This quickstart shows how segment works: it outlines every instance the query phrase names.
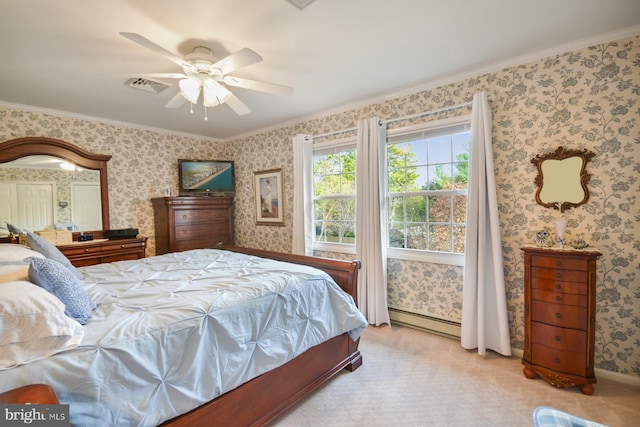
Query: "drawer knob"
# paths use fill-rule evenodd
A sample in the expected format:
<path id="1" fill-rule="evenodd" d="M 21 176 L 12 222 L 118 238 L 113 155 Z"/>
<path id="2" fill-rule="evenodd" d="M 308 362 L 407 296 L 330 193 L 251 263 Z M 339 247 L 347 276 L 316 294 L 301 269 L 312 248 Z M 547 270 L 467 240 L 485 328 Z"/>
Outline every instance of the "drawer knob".
<path id="1" fill-rule="evenodd" d="M 556 313 L 555 316 L 556 318 L 560 319 L 562 317 L 560 313 Z"/>
<path id="2" fill-rule="evenodd" d="M 184 218 L 182 219 L 187 219 L 187 215 L 185 214 L 184 213 L 182 217 Z"/>
<path id="3" fill-rule="evenodd" d="M 563 287 L 560 286 L 562 285 L 556 284 L 555 288 L 558 290 L 559 290 Z"/>
<path id="4" fill-rule="evenodd" d="M 559 260 L 556 261 L 556 266 L 558 266 L 558 267 L 562 265 L 562 262 Z"/>
<path id="5" fill-rule="evenodd" d="M 562 276 L 562 274 L 560 273 L 556 273 L 556 278 L 561 278 Z"/>
<path id="6" fill-rule="evenodd" d="M 559 342 L 561 340 L 560 336 L 555 336 L 555 341 Z"/>
<path id="7" fill-rule="evenodd" d="M 123 244 L 122 243 L 121 248 L 125 248 L 125 245 Z"/>
<path id="8" fill-rule="evenodd" d="M 559 302 L 560 301 L 563 299 L 559 296 L 557 296 L 556 295 L 555 300 Z"/>
<path id="9" fill-rule="evenodd" d="M 84 253 L 88 253 L 89 251 L 89 250 L 87 247 L 84 251 L 86 252 Z"/>
<path id="10" fill-rule="evenodd" d="M 561 362 L 560 359 L 561 358 L 555 358 L 555 360 L 554 360 L 556 364 L 559 364 Z"/>

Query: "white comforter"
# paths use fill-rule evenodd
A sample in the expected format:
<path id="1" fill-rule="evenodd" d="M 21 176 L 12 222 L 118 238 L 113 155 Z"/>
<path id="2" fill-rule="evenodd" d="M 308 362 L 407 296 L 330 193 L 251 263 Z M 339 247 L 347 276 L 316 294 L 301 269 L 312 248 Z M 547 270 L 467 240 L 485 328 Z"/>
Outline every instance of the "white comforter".
<path id="1" fill-rule="evenodd" d="M 47 383 L 55 389 L 62 403 L 70 403 L 71 423 L 80 426 L 125 425 L 155 425 L 199 406 L 257 376 L 283 364 L 315 345 L 347 331 L 356 340 L 368 324 L 351 299 L 327 274 L 313 268 L 218 250 L 195 250 L 132 261 L 126 261 L 81 268 L 86 288 L 98 306 L 84 328 L 84 339 L 76 349 L 60 353 L 43 360 L 0 372 L 0 379 L 5 387 L 10 383 L 16 387 L 31 383 Z"/>

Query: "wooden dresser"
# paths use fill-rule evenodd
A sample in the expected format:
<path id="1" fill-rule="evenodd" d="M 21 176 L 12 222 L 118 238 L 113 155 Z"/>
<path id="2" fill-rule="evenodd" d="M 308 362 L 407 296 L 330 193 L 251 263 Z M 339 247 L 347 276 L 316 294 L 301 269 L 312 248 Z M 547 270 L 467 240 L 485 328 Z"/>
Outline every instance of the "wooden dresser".
<path id="1" fill-rule="evenodd" d="M 156 240 L 156 255 L 161 254 L 203 248 L 213 248 L 223 245 L 233 245 L 233 198 L 229 197 L 164 197 L 153 199 Z"/>
<path id="2" fill-rule="evenodd" d="M 115 240 L 99 239 L 93 241 L 79 242 L 73 242 L 72 244 L 56 246 L 70 261 L 73 265 L 78 267 L 118 261 L 127 260 L 135 260 L 145 257 L 147 237 L 135 237 L 137 238 L 119 239 Z"/>
<path id="3" fill-rule="evenodd" d="M 594 391 L 593 385 L 596 381 L 594 373 L 594 347 L 596 320 L 596 262 L 601 253 L 594 249 L 574 250 L 542 248 L 528 245 L 521 248 L 524 252 L 525 328 L 525 338 L 523 359 L 524 375 L 532 380 L 537 374 L 555 387 L 571 387 L 579 385 L 584 394 L 591 395 Z"/>

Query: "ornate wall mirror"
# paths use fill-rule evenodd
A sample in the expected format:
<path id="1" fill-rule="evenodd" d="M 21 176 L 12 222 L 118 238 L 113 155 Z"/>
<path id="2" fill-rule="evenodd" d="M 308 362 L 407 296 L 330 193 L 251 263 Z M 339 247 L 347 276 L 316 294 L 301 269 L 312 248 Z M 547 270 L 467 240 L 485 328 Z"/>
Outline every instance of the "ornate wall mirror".
<path id="1" fill-rule="evenodd" d="M 112 156 L 91 153 L 64 141 L 41 137 L 26 137 L 10 140 L 0 143 L 0 190 L 8 187 L 7 194 L 3 193 L 2 197 L 10 197 L 11 187 L 1 186 L 8 181 L 26 181 L 37 187 L 46 184 L 53 186 L 55 194 L 63 198 L 57 200 L 55 195 L 52 200 L 53 208 L 52 216 L 54 223 L 61 223 L 73 222 L 70 213 L 73 208 L 78 212 L 87 212 L 86 217 L 93 217 L 93 222 L 87 222 L 89 228 L 78 228 L 78 231 L 98 231 L 110 229 L 107 169 L 107 163 Z M 4 218 L 15 218 L 17 223 L 28 223 L 27 219 L 20 217 L 26 215 L 21 208 L 5 212 L 0 209 L 0 217 Z M 60 166 L 62 161 L 70 163 L 74 169 L 63 172 Z M 62 197 L 61 194 L 72 194 L 69 185 L 76 185 L 75 197 Z M 94 193 L 96 198 L 93 202 L 87 203 Z M 3 209 L 11 209 L 10 205 L 5 203 Z M 57 178 L 62 174 L 67 174 L 63 179 Z M 48 168 L 52 163 L 56 168 Z M 89 192 L 88 187 L 94 189 Z M 81 202 L 85 206 L 78 206 Z"/>
<path id="2" fill-rule="evenodd" d="M 545 207 L 558 209 L 562 212 L 569 208 L 579 206 L 587 202 L 589 198 L 589 192 L 587 186 L 590 176 L 586 171 L 586 165 L 596 154 L 586 150 L 568 150 L 561 146 L 553 152 L 536 156 L 530 162 L 536 165 L 538 173 L 535 179 L 537 190 L 535 196 L 537 203 Z"/>

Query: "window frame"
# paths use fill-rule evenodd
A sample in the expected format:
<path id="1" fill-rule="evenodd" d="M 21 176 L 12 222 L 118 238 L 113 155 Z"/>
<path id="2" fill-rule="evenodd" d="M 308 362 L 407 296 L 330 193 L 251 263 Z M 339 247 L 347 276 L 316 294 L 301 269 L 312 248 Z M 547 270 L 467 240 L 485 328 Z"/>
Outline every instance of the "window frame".
<path id="1" fill-rule="evenodd" d="M 385 160 L 384 164 L 385 186 L 384 193 L 385 212 L 388 212 L 389 206 L 389 199 L 394 195 L 407 195 L 407 192 L 398 193 L 398 192 L 389 193 L 388 184 L 388 145 L 397 143 L 388 140 L 419 132 L 434 132 L 438 130 L 461 125 L 467 126 L 470 131 L 471 119 L 471 115 L 464 115 L 455 117 L 443 119 L 435 121 L 412 125 L 387 130 L 387 138 L 384 145 L 385 149 L 384 152 Z M 390 247 L 387 240 L 387 255 L 389 258 L 413 261 L 427 262 L 440 264 L 464 266 L 465 253 L 443 252 L 428 250 L 400 248 Z M 465 190 L 444 190 L 435 192 L 432 190 L 426 190 L 410 193 L 417 195 L 432 195 L 436 193 L 440 195 L 447 195 L 466 194 L 468 202 L 468 188 Z M 388 213 L 385 218 L 381 218 L 388 228 L 390 223 Z"/>
<path id="2" fill-rule="evenodd" d="M 319 142 L 314 141 L 312 153 L 312 168 L 315 164 L 314 159 L 319 153 L 324 154 L 335 154 L 341 152 L 351 151 L 352 150 L 356 152 L 357 159 L 357 135 L 353 136 Z M 350 243 L 321 242 L 316 240 L 316 236 L 314 231 L 313 238 L 313 250 L 339 253 L 352 254 L 356 254 L 356 243 Z M 315 230 L 316 219 L 315 214 L 315 201 L 321 198 L 315 196 L 315 183 L 313 170 L 311 174 L 312 180 L 312 205 L 314 209 L 312 216 Z M 357 194 L 357 180 L 353 197 L 346 195 L 338 195 L 330 199 L 353 199 L 355 205 Z M 357 213 L 354 212 L 354 227 Z M 328 197 L 321 197 L 325 199 Z"/>

